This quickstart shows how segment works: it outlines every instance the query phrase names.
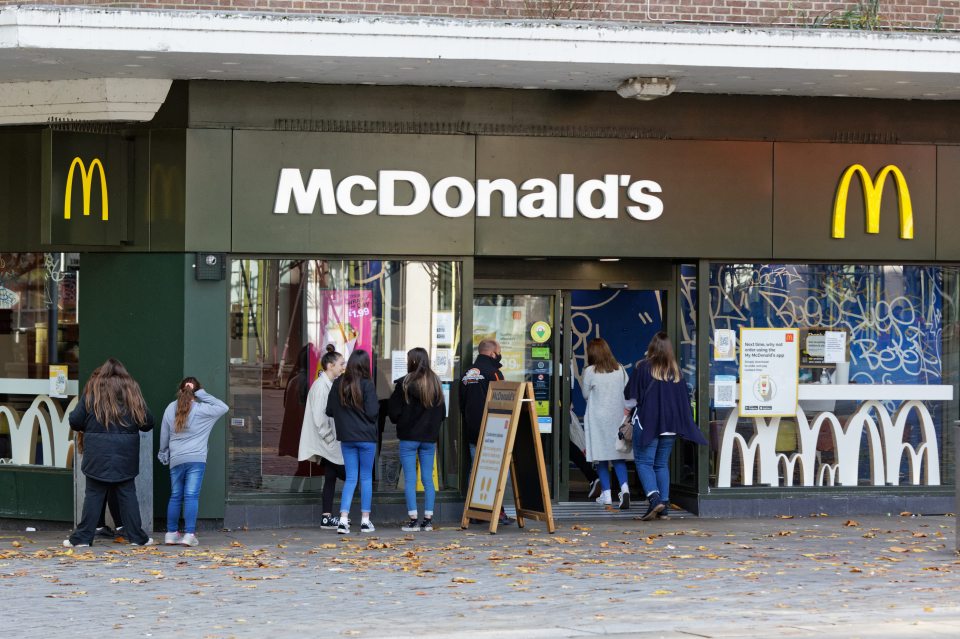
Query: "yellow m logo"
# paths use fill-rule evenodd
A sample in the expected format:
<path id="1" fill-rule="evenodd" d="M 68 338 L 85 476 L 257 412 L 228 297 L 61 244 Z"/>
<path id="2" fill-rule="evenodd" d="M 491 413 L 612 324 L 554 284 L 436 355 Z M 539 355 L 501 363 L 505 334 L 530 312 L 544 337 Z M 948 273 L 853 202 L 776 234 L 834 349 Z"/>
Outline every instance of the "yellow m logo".
<path id="1" fill-rule="evenodd" d="M 841 178 L 835 197 L 833 214 L 832 237 L 839 239 L 845 238 L 845 219 L 849 187 L 854 175 L 859 176 L 863 189 L 866 220 L 866 233 L 879 234 L 882 193 L 888 175 L 893 175 L 898 195 L 900 222 L 900 238 L 905 239 L 913 239 L 914 235 L 912 204 L 907 184 L 902 172 L 895 165 L 888 165 L 882 168 L 873 180 L 862 165 L 856 164 L 847 168 Z"/>
<path id="2" fill-rule="evenodd" d="M 66 187 L 64 199 L 64 219 L 71 220 L 72 191 L 74 180 L 74 170 L 79 167 L 82 184 L 83 202 L 83 216 L 90 216 L 90 199 L 94 170 L 99 170 L 102 208 L 102 220 L 108 221 L 108 200 L 107 183 L 104 168 L 99 158 L 95 158 L 90 162 L 89 169 L 79 157 L 75 157 L 72 161 L 67 176 Z"/>

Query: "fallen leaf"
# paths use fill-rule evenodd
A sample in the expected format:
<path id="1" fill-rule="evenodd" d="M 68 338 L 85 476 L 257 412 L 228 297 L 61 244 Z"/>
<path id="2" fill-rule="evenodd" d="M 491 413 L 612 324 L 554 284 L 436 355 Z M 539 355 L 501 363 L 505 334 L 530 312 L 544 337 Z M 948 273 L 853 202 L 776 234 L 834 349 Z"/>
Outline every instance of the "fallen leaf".
<path id="1" fill-rule="evenodd" d="M 456 583 L 464 583 L 462 584 L 476 583 L 476 580 L 462 577 L 455 577 L 451 579 L 451 582 Z"/>
<path id="2" fill-rule="evenodd" d="M 17 548 L 21 548 L 22 546 L 21 542 L 17 541 L 13 541 L 12 544 L 13 547 Z"/>
<path id="3" fill-rule="evenodd" d="M 654 596 L 660 596 L 673 594 L 673 592 L 668 590 L 660 589 L 656 590 L 651 593 Z"/>
<path id="4" fill-rule="evenodd" d="M 907 548 L 896 546 L 891 546 L 893 547 L 888 548 L 889 551 L 899 553 L 905 553 L 909 552 L 909 549 Z"/>
<path id="5" fill-rule="evenodd" d="M 847 520 L 844 524 L 845 527 L 857 527 L 860 525 L 858 521 L 852 520 Z"/>

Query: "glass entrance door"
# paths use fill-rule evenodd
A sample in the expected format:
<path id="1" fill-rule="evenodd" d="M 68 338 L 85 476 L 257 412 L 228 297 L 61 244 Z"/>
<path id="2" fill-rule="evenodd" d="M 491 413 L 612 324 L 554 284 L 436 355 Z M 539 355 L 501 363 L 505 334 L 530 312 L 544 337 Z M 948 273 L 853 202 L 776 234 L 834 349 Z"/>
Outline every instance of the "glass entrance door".
<path id="1" fill-rule="evenodd" d="M 555 439 L 556 430 L 553 425 L 558 423 L 558 393 L 560 386 L 557 376 L 562 373 L 557 365 L 560 330 L 556 326 L 558 296 L 551 294 L 511 294 L 479 294 L 474 296 L 473 309 L 473 333 L 474 355 L 478 344 L 485 339 L 495 339 L 501 345 L 503 376 L 508 381 L 531 382 L 534 389 L 539 426 L 545 458 L 547 476 L 551 486 L 551 496 L 557 497 L 559 486 L 559 469 L 556 461 L 559 451 L 559 440 Z"/>

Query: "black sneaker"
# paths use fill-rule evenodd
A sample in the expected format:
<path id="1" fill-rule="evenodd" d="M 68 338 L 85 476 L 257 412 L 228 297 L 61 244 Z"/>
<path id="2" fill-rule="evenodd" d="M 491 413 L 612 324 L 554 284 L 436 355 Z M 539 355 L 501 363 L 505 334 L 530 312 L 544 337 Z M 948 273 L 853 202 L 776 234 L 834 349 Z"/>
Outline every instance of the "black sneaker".
<path id="1" fill-rule="evenodd" d="M 96 527 L 96 536 L 105 538 L 114 539 L 119 534 L 108 526 Z"/>
<path id="2" fill-rule="evenodd" d="M 664 503 L 660 502 L 651 502 L 646 512 L 640 519 L 643 521 L 649 521 L 657 518 L 660 513 L 665 509 Z"/>
<path id="3" fill-rule="evenodd" d="M 420 530 L 425 531 L 433 531 L 432 521 L 432 517 L 428 518 L 424 517 L 420 526 Z"/>
<path id="4" fill-rule="evenodd" d="M 371 521 L 362 521 L 360 529 L 361 533 L 370 533 L 375 532 L 375 528 Z"/>
<path id="5" fill-rule="evenodd" d="M 343 519 L 338 519 L 337 532 L 339 534 L 350 534 L 349 520 Z"/>
<path id="6" fill-rule="evenodd" d="M 626 510 L 630 508 L 630 492 L 621 492 L 619 498 L 620 499 L 619 504 L 619 510 Z"/>
<path id="7" fill-rule="evenodd" d="M 422 531 L 417 518 L 413 517 L 405 524 L 401 526 L 401 530 L 405 532 L 417 532 Z"/>
<path id="8" fill-rule="evenodd" d="M 599 478 L 598 478 L 590 482 L 587 497 L 588 500 L 594 500 L 599 496 L 601 491 L 601 487 Z"/>
<path id="9" fill-rule="evenodd" d="M 512 525 L 515 521 L 515 519 L 508 516 L 505 512 L 501 512 L 498 523 L 502 526 Z"/>
<path id="10" fill-rule="evenodd" d="M 339 517 L 330 515 L 323 515 L 320 524 L 320 528 L 326 530 L 337 530 L 339 523 Z"/>

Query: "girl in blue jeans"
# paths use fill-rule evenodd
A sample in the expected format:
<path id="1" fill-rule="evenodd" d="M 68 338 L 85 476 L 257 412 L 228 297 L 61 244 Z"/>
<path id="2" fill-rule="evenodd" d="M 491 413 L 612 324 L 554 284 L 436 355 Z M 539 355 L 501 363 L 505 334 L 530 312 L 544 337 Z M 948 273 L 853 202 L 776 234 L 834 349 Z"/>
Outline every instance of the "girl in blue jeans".
<path id="1" fill-rule="evenodd" d="M 196 377 L 186 377 L 179 385 L 177 399 L 168 405 L 163 416 L 158 457 L 161 462 L 170 466 L 171 494 L 167 511 L 167 530 L 164 544 L 194 546 L 200 544 L 195 534 L 200 491 L 205 469 L 208 439 L 215 424 L 229 409 L 225 403 L 204 391 Z M 182 535 L 177 531 L 182 507 L 185 531 Z"/>
<path id="2" fill-rule="evenodd" d="M 373 471 L 378 435 L 379 400 L 372 379 L 369 353 L 359 348 L 349 355 L 345 372 L 333 382 L 327 403 L 326 414 L 333 419 L 344 460 L 345 474 L 341 500 L 341 511 L 337 530 L 338 534 L 349 534 L 349 512 L 356 487 L 359 480 L 361 497 L 361 533 L 375 532 L 375 528 L 370 519 L 373 487 Z"/>
<path id="3" fill-rule="evenodd" d="M 632 412 L 634 456 L 638 474 L 649 502 L 647 513 L 637 518 L 646 521 L 662 517 L 669 506 L 670 477 L 668 464 L 676 436 L 704 445 L 708 444 L 693 421 L 688 388 L 681 375 L 669 337 L 662 330 L 654 336 L 649 345 L 644 359 L 637 363 L 623 393 L 628 406 L 636 407 Z M 629 407 L 624 413 L 632 414 Z"/>
<path id="4" fill-rule="evenodd" d="M 431 531 L 435 496 L 435 487 L 433 481 L 433 471 L 436 448 L 442 422 L 445 417 L 445 403 L 439 378 L 431 369 L 429 355 L 425 349 L 417 347 L 407 353 L 407 376 L 395 381 L 395 387 L 388 404 L 388 416 L 397 426 L 400 460 L 403 468 L 406 503 L 410 520 L 400 528 L 405 532 Z M 425 495 L 423 519 L 419 521 L 416 498 L 417 466 L 419 458 L 420 476 Z"/>

